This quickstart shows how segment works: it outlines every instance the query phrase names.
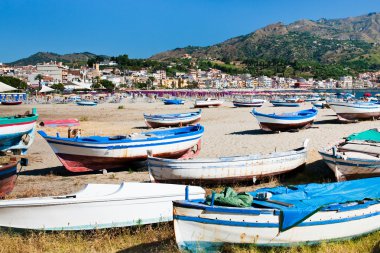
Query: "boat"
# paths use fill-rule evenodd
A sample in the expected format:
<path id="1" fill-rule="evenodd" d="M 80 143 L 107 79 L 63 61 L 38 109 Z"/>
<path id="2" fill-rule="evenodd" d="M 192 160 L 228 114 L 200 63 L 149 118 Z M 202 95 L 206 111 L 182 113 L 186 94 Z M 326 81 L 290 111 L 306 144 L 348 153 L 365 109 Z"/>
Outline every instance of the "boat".
<path id="1" fill-rule="evenodd" d="M 328 107 L 328 105 L 326 101 L 324 100 L 319 100 L 315 101 L 312 101 L 311 104 L 315 107 L 319 109 L 323 109 Z"/>
<path id="2" fill-rule="evenodd" d="M 130 182 L 124 182 L 120 184 L 88 184 L 83 189 L 78 192 L 66 195 L 58 196 L 40 197 L 4 200 L 0 201 L 0 227 L 8 229 L 27 230 L 60 231 L 67 230 L 87 230 L 134 226 L 171 221 L 173 212 L 172 201 L 184 199 L 185 186 L 179 185 Z M 200 187 L 193 186 L 188 188 L 189 196 L 195 199 L 204 198 L 205 191 Z"/>
<path id="3" fill-rule="evenodd" d="M 279 246 L 287 247 L 308 244 L 316 244 L 328 241 L 346 240 L 380 230 L 380 177 L 333 183 L 283 186 L 271 188 L 263 188 L 252 192 L 237 194 L 231 189 L 227 189 L 220 194 L 213 194 L 205 199 L 195 200 L 174 201 L 174 229 L 177 244 L 181 250 L 189 252 L 221 252 L 222 247 L 233 244 L 274 247 Z"/>
<path id="4" fill-rule="evenodd" d="M 18 105 L 22 104 L 22 101 L 2 101 L 1 104 L 4 105 Z"/>
<path id="5" fill-rule="evenodd" d="M 360 120 L 377 119 L 380 117 L 380 104 L 371 103 L 363 102 L 329 102 L 328 104 L 332 110 L 336 113 L 339 121 L 348 122 L 356 121 Z"/>
<path id="6" fill-rule="evenodd" d="M 154 114 L 156 115 L 148 114 L 144 114 L 144 116 L 145 122 L 147 126 L 152 128 L 165 127 L 172 127 L 185 126 L 190 124 L 194 124 L 200 121 L 201 119 L 201 110 L 200 110 L 196 112 L 182 113 L 178 114 Z"/>
<path id="7" fill-rule="evenodd" d="M 338 181 L 341 181 L 358 178 L 375 177 L 380 176 L 380 133 L 379 129 L 372 129 L 362 132 L 353 134 L 344 139 L 339 140 L 334 144 L 320 150 L 319 152 L 327 165 L 334 173 Z"/>
<path id="8" fill-rule="evenodd" d="M 160 130 L 138 133 L 134 133 L 126 136 L 122 135 L 114 136 L 91 136 L 83 137 L 65 138 L 58 136 L 49 136 L 43 131 L 37 131 L 48 143 L 66 169 L 72 172 L 81 172 L 119 168 L 125 168 L 129 161 L 144 160 L 147 158 L 147 152 L 150 151 L 152 155 L 157 157 L 178 158 L 185 155 L 196 147 L 200 147 L 200 141 L 204 131 L 204 127 L 199 125 Z"/>
<path id="9" fill-rule="evenodd" d="M 36 126 L 36 122 L 38 118 L 37 110 L 34 107 L 31 114 L 28 110 L 24 115 L 18 115 L 7 117 L 0 117 L 0 151 L 4 152 L 9 150 L 18 154 L 25 154 L 27 150 L 33 142 L 35 133 Z"/>
<path id="10" fill-rule="evenodd" d="M 80 124 L 78 119 L 60 119 L 58 120 L 45 120 L 40 122 L 39 125 L 43 127 L 66 127 L 79 126 Z"/>
<path id="11" fill-rule="evenodd" d="M 0 198 L 3 198 L 8 194 L 12 192 L 15 185 L 17 171 L 17 167 L 18 163 L 16 160 L 9 159 L 9 157 L 5 156 L 4 157 L 0 157 Z"/>
<path id="12" fill-rule="evenodd" d="M 205 99 L 199 99 L 195 100 L 194 107 L 195 108 L 200 108 L 213 107 L 217 107 L 221 106 L 224 102 L 225 101 L 214 98 L 207 98 Z"/>
<path id="13" fill-rule="evenodd" d="M 316 108 L 311 108 L 313 109 L 304 110 L 288 113 L 276 114 L 274 113 L 270 114 L 266 114 L 258 112 L 254 109 L 251 113 L 257 120 L 262 130 L 267 131 L 285 131 L 301 129 L 309 128 L 313 123 L 317 115 L 318 111 Z"/>
<path id="14" fill-rule="evenodd" d="M 286 101 L 288 100 L 284 100 L 280 99 L 282 100 L 271 100 L 270 102 L 273 106 L 278 107 L 300 107 L 300 103 L 296 102 Z"/>
<path id="15" fill-rule="evenodd" d="M 85 101 L 81 100 L 83 101 L 79 101 L 75 102 L 78 104 L 76 105 L 83 106 L 95 106 L 99 103 L 92 101 Z"/>
<path id="16" fill-rule="evenodd" d="M 265 100 L 261 99 L 256 99 L 251 95 L 238 95 L 240 96 L 235 96 L 233 101 L 232 101 L 234 106 L 237 107 L 261 107 L 265 102 Z"/>
<path id="17" fill-rule="evenodd" d="M 305 140 L 304 145 L 296 149 L 284 152 L 276 152 L 269 154 L 262 155 L 260 154 L 256 155 L 238 156 L 214 158 L 194 159 L 167 159 L 148 156 L 147 163 L 150 177 L 153 182 L 184 183 L 234 183 L 244 181 L 256 182 L 256 180 L 289 172 L 305 164 L 307 159 L 307 148 L 308 140 Z"/>
<path id="18" fill-rule="evenodd" d="M 310 97 L 305 98 L 305 102 L 312 102 L 319 101 L 321 98 L 318 94 L 316 95 L 314 95 Z"/>
<path id="19" fill-rule="evenodd" d="M 165 105 L 180 105 L 184 104 L 185 101 L 182 99 L 172 98 L 174 99 L 164 99 L 163 101 Z"/>

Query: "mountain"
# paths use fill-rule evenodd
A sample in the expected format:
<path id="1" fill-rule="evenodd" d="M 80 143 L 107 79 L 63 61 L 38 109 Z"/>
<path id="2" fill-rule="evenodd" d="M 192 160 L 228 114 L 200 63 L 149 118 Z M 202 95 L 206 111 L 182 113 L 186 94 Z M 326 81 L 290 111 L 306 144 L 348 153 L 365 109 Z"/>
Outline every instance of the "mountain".
<path id="1" fill-rule="evenodd" d="M 204 59 L 212 59 L 221 60 L 225 62 L 233 60 L 239 61 L 259 58 L 268 60 L 275 59 L 281 59 L 288 62 L 304 60 L 307 61 L 316 61 L 322 63 L 333 63 L 352 60 L 369 55 L 374 49 L 377 53 L 380 42 L 380 13 L 371 13 L 362 16 L 339 19 L 302 20 L 286 25 L 282 23 L 278 23 L 272 24 L 249 34 L 236 37 L 214 45 L 205 47 L 197 47 L 191 46 L 183 48 L 179 48 L 154 55 L 150 58 L 156 60 L 169 60 L 175 58 L 180 58 L 185 54 L 190 54 L 193 58 Z"/>
<path id="2" fill-rule="evenodd" d="M 20 59 L 16 61 L 7 64 L 12 65 L 24 66 L 27 65 L 35 65 L 39 63 L 54 61 L 66 63 L 71 63 L 86 62 L 90 59 L 94 59 L 99 56 L 98 55 L 91 53 L 87 52 L 79 53 L 65 54 L 61 55 L 56 53 L 46 52 L 39 52 L 37 53 L 32 55 L 26 58 Z M 103 58 L 110 58 L 107 56 L 100 56 Z"/>

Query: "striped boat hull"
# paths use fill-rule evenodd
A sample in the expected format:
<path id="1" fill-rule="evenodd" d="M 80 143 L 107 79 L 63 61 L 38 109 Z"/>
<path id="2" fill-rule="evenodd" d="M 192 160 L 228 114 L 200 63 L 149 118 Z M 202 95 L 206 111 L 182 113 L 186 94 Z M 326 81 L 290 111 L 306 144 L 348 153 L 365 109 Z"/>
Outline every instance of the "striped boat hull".
<path id="1" fill-rule="evenodd" d="M 17 169 L 17 162 L 12 162 L 4 166 L 0 167 L 0 198 L 6 197 L 4 196 L 8 194 L 13 190 L 15 184 Z"/>
<path id="2" fill-rule="evenodd" d="M 338 119 L 341 121 L 354 121 L 359 120 L 378 119 L 380 116 L 380 105 L 372 104 L 360 104 L 340 102 L 331 102 L 327 104 L 334 110 L 334 111 L 337 115 Z"/>
<path id="3" fill-rule="evenodd" d="M 27 122 L 16 124 L 14 124 L 0 125 L 0 149 L 1 151 L 5 151 L 16 148 L 15 146 L 22 144 L 22 137 L 26 135 L 34 135 L 34 130 L 36 123 L 36 121 L 29 121 L 31 122 Z M 25 144 L 25 149 L 26 149 L 30 146 L 32 142 Z"/>

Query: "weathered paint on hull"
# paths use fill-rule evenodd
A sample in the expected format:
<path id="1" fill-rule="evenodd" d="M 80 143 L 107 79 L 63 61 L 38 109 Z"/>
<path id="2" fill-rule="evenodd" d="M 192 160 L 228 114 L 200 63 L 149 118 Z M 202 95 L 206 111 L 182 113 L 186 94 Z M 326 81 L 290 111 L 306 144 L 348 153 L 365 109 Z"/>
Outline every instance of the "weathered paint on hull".
<path id="1" fill-rule="evenodd" d="M 13 191 L 15 184 L 17 169 L 17 162 L 7 165 L 0 168 L 0 198 L 6 197 L 4 196 L 7 194 L 8 194 Z"/>
<path id="2" fill-rule="evenodd" d="M 299 129 L 303 129 L 308 128 L 313 124 L 314 120 L 312 120 L 310 121 L 305 122 L 290 124 L 285 124 L 273 123 L 261 122 L 259 123 L 262 130 L 267 131 L 286 131 Z"/>
<path id="3" fill-rule="evenodd" d="M 370 112 L 366 113 L 337 113 L 338 119 L 341 121 L 350 121 L 363 120 L 374 119 L 378 119 L 380 116 L 380 112 Z"/>
<path id="4" fill-rule="evenodd" d="M 154 122 L 147 120 L 145 121 L 148 127 L 154 128 L 165 127 L 177 127 L 186 126 L 192 124 L 194 124 L 200 122 L 201 118 L 200 116 L 199 118 L 198 118 L 194 120 L 187 121 L 181 122 L 174 122 L 166 123 Z"/>

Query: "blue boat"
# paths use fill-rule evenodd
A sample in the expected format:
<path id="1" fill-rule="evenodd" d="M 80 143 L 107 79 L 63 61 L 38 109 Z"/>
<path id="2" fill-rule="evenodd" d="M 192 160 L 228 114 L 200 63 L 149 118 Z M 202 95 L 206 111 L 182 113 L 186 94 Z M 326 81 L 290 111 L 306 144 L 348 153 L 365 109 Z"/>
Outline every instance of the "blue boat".
<path id="1" fill-rule="evenodd" d="M 261 246 L 289 246 L 307 244 L 316 244 L 326 241 L 346 240 L 380 230 L 380 177 L 335 183 L 296 185 L 264 188 L 252 192 L 236 194 L 230 187 L 218 194 L 213 193 L 205 199 L 190 200 L 187 193 L 184 201 L 174 201 L 174 229 L 177 243 L 180 249 L 189 252 L 219 252 L 224 245 L 233 244 Z"/>
<path id="2" fill-rule="evenodd" d="M 277 114 L 274 113 L 270 114 L 266 114 L 258 112 L 254 109 L 251 113 L 258 121 L 261 128 L 266 131 L 286 131 L 306 128 L 310 127 L 313 123 L 317 115 L 318 111 L 315 107 L 311 109 L 298 111 L 289 113 Z"/>
<path id="3" fill-rule="evenodd" d="M 78 100 L 77 105 L 82 106 L 96 106 L 97 104 L 97 102 L 91 101 L 79 101 Z"/>
<path id="4" fill-rule="evenodd" d="M 293 102 L 285 100 L 271 100 L 270 103 L 272 103 L 273 106 L 280 107 L 300 107 L 300 103 L 296 102 Z"/>
<path id="5" fill-rule="evenodd" d="M 185 101 L 182 99 L 172 98 L 174 99 L 164 99 L 163 101 L 165 105 L 179 105 L 184 104 Z"/>

